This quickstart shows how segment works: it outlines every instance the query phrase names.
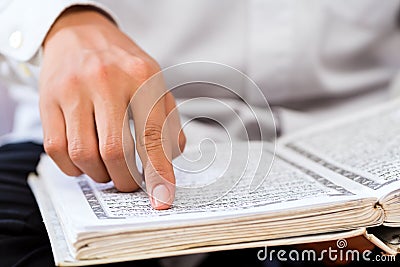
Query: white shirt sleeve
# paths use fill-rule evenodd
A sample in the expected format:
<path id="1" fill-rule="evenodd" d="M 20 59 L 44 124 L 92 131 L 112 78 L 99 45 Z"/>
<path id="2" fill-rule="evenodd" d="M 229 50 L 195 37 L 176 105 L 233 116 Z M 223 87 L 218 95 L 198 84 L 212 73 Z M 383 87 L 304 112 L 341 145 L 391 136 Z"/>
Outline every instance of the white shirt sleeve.
<path id="1" fill-rule="evenodd" d="M 115 20 L 115 16 L 112 15 L 109 9 L 95 1 L 83 0 L 37 0 L 33 1 L 25 0 L 0 0 L 0 22 L 1 28 L 0 35 L 0 54 L 6 57 L 19 61 L 29 61 L 37 54 L 47 33 L 54 22 L 63 11 L 72 6 L 79 5 L 90 5 L 100 9 L 109 15 Z"/>

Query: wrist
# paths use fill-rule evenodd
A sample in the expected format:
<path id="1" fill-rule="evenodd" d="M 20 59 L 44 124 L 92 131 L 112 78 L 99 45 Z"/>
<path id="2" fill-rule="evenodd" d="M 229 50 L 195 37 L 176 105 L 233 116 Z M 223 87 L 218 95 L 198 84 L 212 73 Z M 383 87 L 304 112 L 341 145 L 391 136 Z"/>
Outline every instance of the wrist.
<path id="1" fill-rule="evenodd" d="M 43 47 L 45 47 L 47 42 L 56 34 L 64 29 L 68 29 L 69 28 L 73 29 L 74 27 L 86 25 L 87 26 L 99 26 L 109 24 L 107 25 L 113 24 L 113 26 L 116 26 L 114 21 L 108 14 L 97 8 L 92 6 L 73 6 L 64 11 L 58 18 L 54 23 L 45 38 L 43 43 Z"/>

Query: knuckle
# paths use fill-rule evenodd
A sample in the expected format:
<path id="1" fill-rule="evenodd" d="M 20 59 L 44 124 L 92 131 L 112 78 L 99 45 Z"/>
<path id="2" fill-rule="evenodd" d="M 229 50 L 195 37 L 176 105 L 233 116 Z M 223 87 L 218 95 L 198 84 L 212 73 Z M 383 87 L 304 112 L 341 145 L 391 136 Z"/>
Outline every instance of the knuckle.
<path id="1" fill-rule="evenodd" d="M 96 175 L 98 176 L 93 175 L 89 175 L 91 179 L 98 183 L 105 183 L 110 181 L 110 178 L 108 177 L 109 176 L 104 174 L 105 175 L 101 176 Z"/>
<path id="2" fill-rule="evenodd" d="M 105 144 L 101 146 L 100 151 L 101 156 L 104 161 L 109 161 L 107 162 L 114 161 L 120 161 L 124 159 L 124 152 L 121 138 L 108 138 L 108 139 Z"/>
<path id="3" fill-rule="evenodd" d="M 44 77 L 41 76 L 39 80 L 39 87 L 40 91 L 53 90 L 55 89 L 53 88 L 67 88 L 65 89 L 76 87 L 79 83 L 80 85 L 80 75 L 76 72 L 74 70 L 70 70 L 58 75 L 52 74 L 53 75 L 48 75 Z"/>
<path id="4" fill-rule="evenodd" d="M 66 169 L 62 169 L 63 173 L 67 175 L 67 176 L 76 177 L 82 174 L 82 173 L 72 170 Z"/>
<path id="5" fill-rule="evenodd" d="M 89 79 L 95 79 L 98 81 L 105 81 L 108 79 L 110 71 L 110 65 L 103 62 L 97 62 L 93 64 L 88 68 L 88 72 L 87 74 Z"/>
<path id="6" fill-rule="evenodd" d="M 48 155 L 52 157 L 53 156 L 58 155 L 63 152 L 66 151 L 66 147 L 65 142 L 59 139 L 55 138 L 46 138 L 43 143 L 45 151 Z"/>
<path id="7" fill-rule="evenodd" d="M 102 77 L 107 74 L 109 70 L 111 65 L 112 60 L 111 62 L 103 53 L 88 53 L 82 60 L 83 64 L 85 67 L 80 73 L 85 77 L 93 79 L 94 78 Z"/>
<path id="8" fill-rule="evenodd" d="M 96 64 L 96 66 L 94 68 L 94 73 L 96 77 L 101 78 L 107 78 L 110 67 L 109 65 L 101 62 L 101 63 Z"/>
<path id="9" fill-rule="evenodd" d="M 126 183 L 122 181 L 118 180 L 113 180 L 114 186 L 118 191 L 123 192 L 131 192 L 136 190 L 140 187 L 134 182 Z"/>
<path id="10" fill-rule="evenodd" d="M 72 143 L 69 147 L 69 155 L 73 163 L 87 163 L 95 159 L 97 153 L 96 153 L 95 149 L 90 148 L 80 143 Z"/>
<path id="11" fill-rule="evenodd" d="M 130 70 L 129 75 L 134 78 L 140 81 L 144 81 L 151 77 L 152 76 L 160 70 L 160 68 L 158 64 L 155 60 L 147 58 L 141 57 L 134 57 L 130 59 L 128 59 L 128 69 Z"/>
<path id="12" fill-rule="evenodd" d="M 80 175 L 83 173 L 77 169 L 73 168 L 64 167 L 60 167 L 60 168 L 66 175 L 71 176 L 75 176 L 75 177 Z"/>
<path id="13" fill-rule="evenodd" d="M 162 128 L 160 125 L 150 122 L 148 122 L 144 130 L 143 137 L 143 144 L 147 151 L 150 151 L 162 148 Z"/>
<path id="14" fill-rule="evenodd" d="M 60 88 L 65 88 L 70 89 L 75 87 L 79 85 L 80 83 L 80 78 L 78 74 L 73 72 L 65 74 L 63 78 L 61 78 Z"/>
<path id="15" fill-rule="evenodd" d="M 82 83 L 82 81 L 81 76 L 76 73 L 72 72 L 66 74 L 61 77 L 60 78 L 57 83 L 50 83 L 52 84 L 51 88 L 47 89 L 52 90 L 57 92 L 55 95 L 57 99 L 61 102 L 63 102 L 63 100 L 70 99 L 71 93 L 75 93 L 80 87 Z"/>

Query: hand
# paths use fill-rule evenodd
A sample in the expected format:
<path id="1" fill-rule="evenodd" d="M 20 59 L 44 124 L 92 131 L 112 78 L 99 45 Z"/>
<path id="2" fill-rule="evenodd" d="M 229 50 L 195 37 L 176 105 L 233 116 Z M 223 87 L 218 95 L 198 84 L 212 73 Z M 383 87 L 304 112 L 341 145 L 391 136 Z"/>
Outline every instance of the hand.
<path id="1" fill-rule="evenodd" d="M 138 88 L 149 78 L 160 70 L 158 64 L 125 35 L 107 18 L 93 10 L 72 9 L 64 13 L 55 23 L 48 34 L 43 45 L 43 60 L 39 83 L 40 91 L 40 109 L 44 135 L 44 147 L 46 152 L 56 163 L 63 172 L 71 176 L 77 176 L 85 173 L 97 182 L 113 181 L 116 188 L 124 193 L 138 189 L 139 173 L 135 167 L 135 145 L 143 165 L 147 191 L 150 195 L 152 206 L 156 209 L 168 209 L 173 201 L 175 193 L 175 181 L 171 159 L 182 151 L 185 145 L 185 136 L 182 132 L 172 93 L 166 93 L 161 77 L 156 79 L 142 92 L 138 92 Z M 131 109 L 135 126 L 136 145 L 131 137 L 125 113 L 128 107 Z M 126 162 L 131 163 L 132 176 Z M 131 106 L 130 100 L 137 93 Z"/>

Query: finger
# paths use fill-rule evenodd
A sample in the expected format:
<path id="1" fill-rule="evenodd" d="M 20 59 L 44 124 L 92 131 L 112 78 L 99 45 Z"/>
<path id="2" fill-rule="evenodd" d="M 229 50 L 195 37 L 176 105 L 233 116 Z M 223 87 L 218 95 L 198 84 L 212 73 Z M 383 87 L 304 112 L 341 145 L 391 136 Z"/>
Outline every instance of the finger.
<path id="1" fill-rule="evenodd" d="M 142 175 L 144 172 L 142 166 L 142 173 L 139 172 L 136 160 L 136 152 L 135 145 L 133 137 L 134 129 L 131 129 L 130 121 L 133 123 L 131 115 L 127 110 L 125 114 L 124 120 L 123 131 L 123 147 L 125 162 L 129 170 L 131 176 L 139 187 L 142 187 L 144 180 Z"/>
<path id="2" fill-rule="evenodd" d="M 153 208 L 158 209 L 166 209 L 171 206 L 175 195 L 175 178 L 170 160 L 172 156 L 171 147 L 168 138 L 168 131 L 167 127 L 163 127 L 166 118 L 165 111 L 165 104 L 162 97 L 163 92 L 160 91 L 161 85 L 157 82 L 147 84 L 145 90 L 141 89 L 132 102 L 133 115 L 138 143 L 138 152 L 144 166 L 144 171 L 146 186 Z"/>
<path id="3" fill-rule="evenodd" d="M 60 108 L 57 104 L 53 103 L 40 104 L 40 110 L 43 132 L 43 142 L 44 148 L 46 152 L 53 160 L 62 171 L 66 174 L 70 176 L 78 176 L 82 174 L 81 170 L 74 165 L 70 158 L 68 154 L 68 149 L 66 135 L 66 130 L 64 118 L 63 114 Z"/>
<path id="4" fill-rule="evenodd" d="M 74 105 L 65 106 L 64 110 L 66 123 L 66 128 L 68 144 L 68 153 L 71 160 L 80 170 L 97 182 L 106 182 L 110 181 L 110 178 L 106 168 L 101 159 L 98 147 L 98 142 L 93 113 L 92 105 L 86 105 L 78 105 L 73 109 Z"/>
<path id="5" fill-rule="evenodd" d="M 172 157 L 174 158 L 181 154 L 185 148 L 186 142 L 186 138 L 181 125 L 178 109 L 177 109 L 175 100 L 171 92 L 167 92 L 164 97 L 165 101 L 165 106 L 167 117 L 166 123 L 168 126 L 172 149 Z"/>
<path id="6" fill-rule="evenodd" d="M 132 176 L 130 171 L 135 169 L 135 158 L 134 144 L 131 136 L 127 134 L 129 127 L 126 122 L 124 125 L 125 110 L 128 105 L 121 104 L 125 101 L 113 100 L 110 99 L 106 104 L 95 104 L 95 114 L 99 143 L 101 157 L 115 186 L 119 191 L 126 192 L 130 192 L 138 189 L 139 187 L 137 181 L 141 180 L 137 171 L 133 171 Z M 132 166 L 128 169 L 127 160 Z"/>

